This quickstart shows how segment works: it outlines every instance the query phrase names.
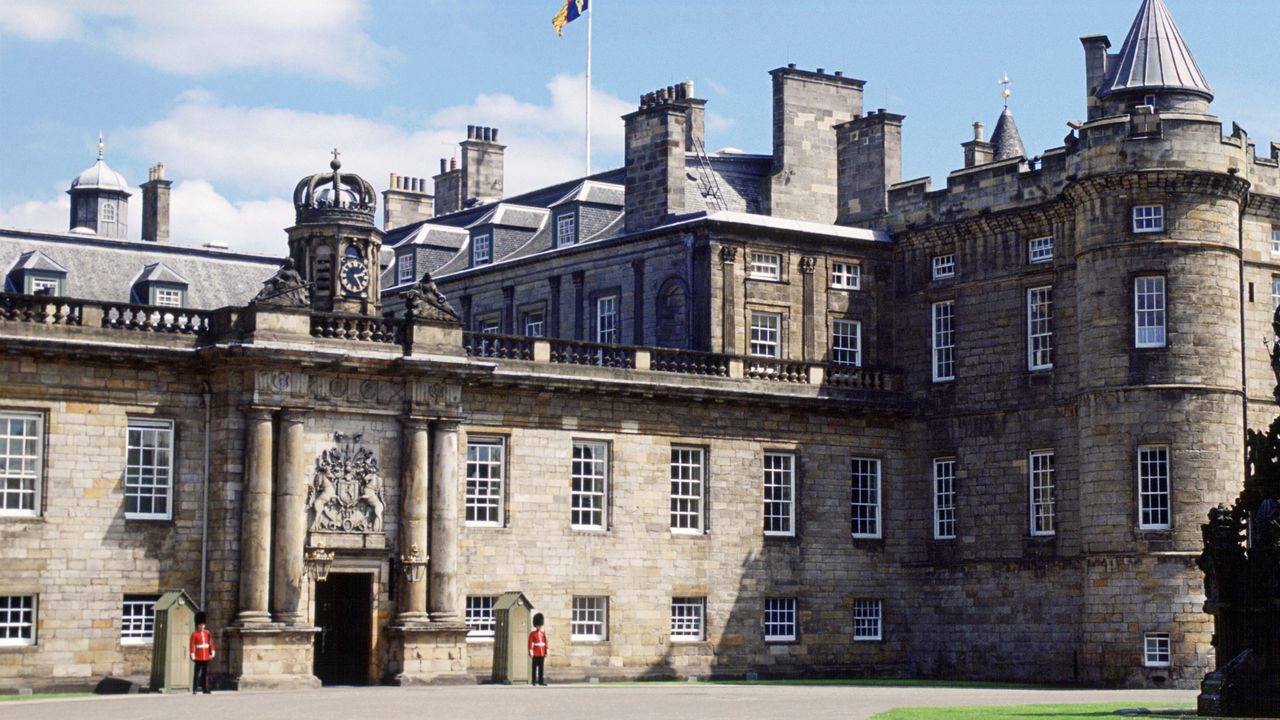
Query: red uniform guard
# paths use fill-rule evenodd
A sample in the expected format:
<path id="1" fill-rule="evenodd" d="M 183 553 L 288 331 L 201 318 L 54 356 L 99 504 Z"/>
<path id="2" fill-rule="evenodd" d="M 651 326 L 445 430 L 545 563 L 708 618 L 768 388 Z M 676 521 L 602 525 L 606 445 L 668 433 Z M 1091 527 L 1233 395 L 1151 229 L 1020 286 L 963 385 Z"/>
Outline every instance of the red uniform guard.
<path id="1" fill-rule="evenodd" d="M 201 688 L 206 695 L 210 693 L 208 678 L 208 665 L 216 654 L 213 644 L 211 633 L 206 629 L 204 614 L 200 613 L 197 617 L 198 628 L 190 635 L 189 649 L 190 657 L 195 663 L 195 670 L 193 680 L 193 694 L 197 693 L 197 688 Z"/>
<path id="2" fill-rule="evenodd" d="M 535 629 L 529 634 L 528 641 L 529 654 L 533 659 L 531 679 L 531 684 L 536 685 L 546 686 L 544 671 L 544 664 L 548 651 L 548 645 L 546 635 L 542 629 L 543 623 L 543 615 L 539 613 L 534 616 Z"/>

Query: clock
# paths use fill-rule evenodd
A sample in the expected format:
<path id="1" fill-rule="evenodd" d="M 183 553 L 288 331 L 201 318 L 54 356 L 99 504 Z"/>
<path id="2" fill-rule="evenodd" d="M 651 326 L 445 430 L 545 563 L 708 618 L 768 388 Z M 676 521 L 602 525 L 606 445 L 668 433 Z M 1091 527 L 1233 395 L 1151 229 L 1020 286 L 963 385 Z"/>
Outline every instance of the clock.
<path id="1" fill-rule="evenodd" d="M 339 277 L 340 286 L 347 297 L 357 297 L 362 296 L 369 286 L 370 278 L 368 267 L 362 260 L 354 258 L 345 258 L 340 266 Z"/>

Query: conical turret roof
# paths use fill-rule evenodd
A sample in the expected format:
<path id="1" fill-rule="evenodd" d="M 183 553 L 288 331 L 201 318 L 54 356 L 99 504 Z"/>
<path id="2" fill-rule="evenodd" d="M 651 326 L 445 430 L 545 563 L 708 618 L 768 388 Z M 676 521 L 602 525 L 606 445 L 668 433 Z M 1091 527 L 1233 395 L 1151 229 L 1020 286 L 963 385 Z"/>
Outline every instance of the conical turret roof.
<path id="1" fill-rule="evenodd" d="M 997 122 L 992 134 L 993 160 L 998 161 L 1021 157 L 1026 157 L 1026 151 L 1011 112 L 1006 106 Z"/>
<path id="2" fill-rule="evenodd" d="M 1109 60 L 1110 78 L 1098 93 L 1099 97 L 1120 92 L 1155 90 L 1176 90 L 1200 94 L 1212 100 L 1213 94 L 1163 0 L 1144 0 L 1141 7 L 1118 54 Z"/>

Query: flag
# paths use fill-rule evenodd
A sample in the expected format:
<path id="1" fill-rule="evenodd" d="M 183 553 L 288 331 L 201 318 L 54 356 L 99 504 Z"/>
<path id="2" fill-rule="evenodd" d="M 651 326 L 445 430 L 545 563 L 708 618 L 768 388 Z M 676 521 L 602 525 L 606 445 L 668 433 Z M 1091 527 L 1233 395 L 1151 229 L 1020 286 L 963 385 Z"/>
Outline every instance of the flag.
<path id="1" fill-rule="evenodd" d="M 565 0 L 565 4 L 554 17 L 552 22 L 553 26 L 556 31 L 558 36 L 562 37 L 564 26 L 576 19 L 589 9 L 589 0 Z"/>

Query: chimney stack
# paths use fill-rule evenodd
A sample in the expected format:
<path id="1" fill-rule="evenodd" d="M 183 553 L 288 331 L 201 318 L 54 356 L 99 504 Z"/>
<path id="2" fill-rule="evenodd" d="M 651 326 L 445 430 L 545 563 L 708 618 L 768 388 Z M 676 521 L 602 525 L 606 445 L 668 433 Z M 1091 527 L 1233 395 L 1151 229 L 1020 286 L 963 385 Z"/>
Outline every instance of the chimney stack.
<path id="1" fill-rule="evenodd" d="M 702 146 L 702 130 L 705 101 L 693 97 L 694 87 L 692 82 L 684 82 L 641 95 L 639 109 L 624 116 L 625 130 L 625 229 L 629 233 L 660 225 L 671 215 L 685 212 L 685 153 Z"/>
<path id="2" fill-rule="evenodd" d="M 1097 94 L 1106 79 L 1108 68 L 1108 50 L 1110 46 L 1109 38 L 1105 35 L 1094 35 L 1080 38 L 1085 51 L 1086 68 L 1086 88 L 1087 120 L 1094 120 L 1102 115 L 1102 103 Z"/>
<path id="3" fill-rule="evenodd" d="M 850 121 L 862 114 L 864 82 L 820 69 L 815 72 L 799 69 L 792 64 L 770 71 L 773 82 L 773 161 L 771 177 L 763 184 L 765 214 L 791 219 L 830 223 L 837 217 L 837 144 L 834 126 Z"/>
<path id="4" fill-rule="evenodd" d="M 976 121 L 973 125 L 974 133 L 973 140 L 961 144 L 964 150 L 964 167 L 968 168 L 993 162 L 995 152 L 994 145 L 984 140 L 984 124 Z"/>
<path id="5" fill-rule="evenodd" d="M 389 231 L 395 228 L 432 218 L 434 208 L 434 198 L 428 191 L 428 181 L 424 178 L 406 177 L 391 173 L 389 187 L 383 194 L 384 222 L 384 231 Z"/>
<path id="6" fill-rule="evenodd" d="M 141 185 L 143 205 L 142 210 L 142 240 L 152 242 L 168 242 L 170 233 L 170 192 L 171 182 L 164 179 L 164 163 L 158 163 L 149 170 L 149 181 Z"/>
<path id="7" fill-rule="evenodd" d="M 904 116 L 879 110 L 835 126 L 834 130 L 838 172 L 836 206 L 837 210 L 836 223 L 882 226 L 889 210 L 887 196 L 888 188 L 901 181 L 901 133 Z"/>
<path id="8" fill-rule="evenodd" d="M 468 126 L 467 139 L 461 143 L 462 167 L 463 207 L 494 202 L 502 199 L 504 192 L 504 156 L 505 146 L 498 143 L 498 129 L 484 126 Z"/>

